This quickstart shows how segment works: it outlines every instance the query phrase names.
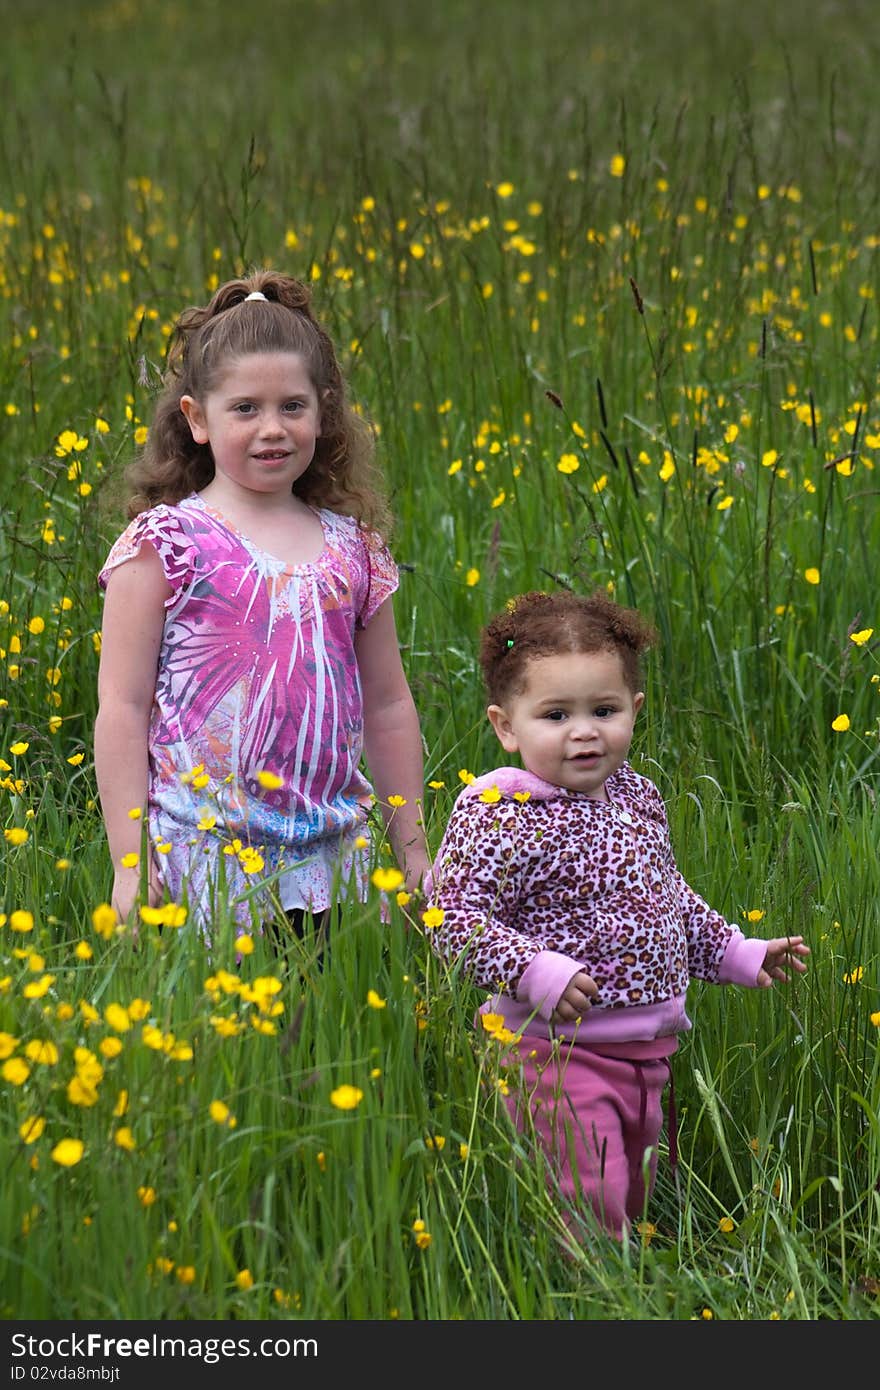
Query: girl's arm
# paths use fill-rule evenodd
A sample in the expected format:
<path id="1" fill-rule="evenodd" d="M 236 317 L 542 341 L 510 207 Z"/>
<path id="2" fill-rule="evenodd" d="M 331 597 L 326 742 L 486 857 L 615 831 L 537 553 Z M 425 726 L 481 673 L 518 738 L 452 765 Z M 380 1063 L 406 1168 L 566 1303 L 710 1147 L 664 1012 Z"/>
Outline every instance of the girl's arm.
<path id="1" fill-rule="evenodd" d="M 171 592 L 155 548 L 145 543 L 136 556 L 120 564 L 109 576 L 105 595 L 98 686 L 98 711 L 94 732 L 95 772 L 114 873 L 112 903 L 123 920 L 128 918 L 139 895 L 141 867 L 125 868 L 120 861 L 131 852 L 140 856 L 142 819 L 133 819 L 128 812 L 139 807 L 143 818 L 147 815 L 148 759 L 148 730 L 155 689 L 164 618 L 164 602 Z M 151 900 L 158 900 L 158 882 L 150 865 Z"/>
<path id="2" fill-rule="evenodd" d="M 356 633 L 355 646 L 361 681 L 364 715 L 364 754 L 398 865 L 404 873 L 408 891 L 418 889 L 429 862 L 423 820 L 423 749 L 418 716 L 401 660 L 391 599 L 385 599 L 365 627 Z M 405 805 L 389 805 L 389 796 L 405 798 Z"/>

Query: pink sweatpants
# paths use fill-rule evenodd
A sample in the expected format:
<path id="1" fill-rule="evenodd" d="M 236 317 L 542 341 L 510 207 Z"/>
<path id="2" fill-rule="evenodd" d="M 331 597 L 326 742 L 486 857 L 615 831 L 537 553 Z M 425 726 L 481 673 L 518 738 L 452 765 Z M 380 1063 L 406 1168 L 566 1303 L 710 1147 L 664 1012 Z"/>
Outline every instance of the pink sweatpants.
<path id="1" fill-rule="evenodd" d="M 519 1131 L 528 1134 L 531 1126 L 550 1164 L 567 1205 L 576 1208 L 587 1202 L 604 1228 L 619 1238 L 628 1223 L 642 1218 L 645 1200 L 653 1189 L 657 1164 L 657 1145 L 663 1122 L 662 1095 L 671 1075 L 667 1058 L 638 1061 L 605 1056 L 576 1043 L 560 1043 L 526 1035 L 510 1050 L 522 1060 L 522 1088 L 511 1085 L 507 1103 Z"/>

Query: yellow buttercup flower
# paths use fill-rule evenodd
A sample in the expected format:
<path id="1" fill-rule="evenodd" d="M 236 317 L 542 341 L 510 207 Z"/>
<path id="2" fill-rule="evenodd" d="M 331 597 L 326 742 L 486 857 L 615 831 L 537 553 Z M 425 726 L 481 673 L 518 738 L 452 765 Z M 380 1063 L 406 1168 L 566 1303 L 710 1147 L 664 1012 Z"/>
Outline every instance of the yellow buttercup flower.
<path id="1" fill-rule="evenodd" d="M 22 994 L 25 999 L 36 999 L 43 998 L 48 992 L 54 982 L 56 977 L 50 974 L 44 974 L 38 979 L 28 983 L 23 987 Z"/>
<path id="2" fill-rule="evenodd" d="M 46 1120 L 42 1117 L 31 1117 L 23 1121 L 19 1126 L 19 1133 L 20 1137 L 25 1144 L 31 1144 L 37 1141 L 41 1136 L 45 1129 Z"/>
<path id="3" fill-rule="evenodd" d="M 260 853 L 256 848 L 248 846 L 242 849 L 238 856 L 241 867 L 245 874 L 251 874 L 258 873 L 263 869 L 265 861 Z"/>
<path id="4" fill-rule="evenodd" d="M 0 1073 L 3 1079 L 16 1086 L 23 1085 L 30 1075 L 30 1068 L 23 1058 L 13 1057 L 3 1063 Z"/>
<path id="5" fill-rule="evenodd" d="M 104 1016 L 109 1026 L 117 1032 L 127 1032 L 131 1026 L 131 1021 L 127 1010 L 116 1002 L 108 1004 L 104 1011 Z"/>
<path id="6" fill-rule="evenodd" d="M 114 933 L 118 922 L 118 915 L 115 909 L 110 904 L 102 903 L 95 908 L 92 914 L 92 923 L 97 934 L 104 940 L 109 940 Z"/>
<path id="7" fill-rule="evenodd" d="M 220 1125 L 231 1127 L 235 1127 L 236 1121 L 234 1116 L 225 1102 L 215 1099 L 209 1105 L 209 1115 L 214 1122 Z"/>
<path id="8" fill-rule="evenodd" d="M 331 1104 L 336 1108 L 343 1110 L 352 1110 L 358 1106 L 363 1098 L 363 1092 L 355 1086 L 348 1084 L 343 1084 L 333 1090 L 330 1095 Z"/>
<path id="9" fill-rule="evenodd" d="M 504 1015 L 488 1012 L 481 1015 L 481 1026 L 488 1033 L 493 1034 L 504 1027 L 505 1021 Z"/>
<path id="10" fill-rule="evenodd" d="M 391 867 L 378 867 L 372 874 L 371 881 L 376 888 L 383 892 L 390 892 L 400 887 L 404 880 L 404 875 L 399 869 Z"/>
<path id="11" fill-rule="evenodd" d="M 58 1142 L 51 1152 L 51 1157 L 53 1161 L 62 1166 L 68 1167 L 76 1165 L 82 1159 L 84 1151 L 83 1141 L 73 1138 L 67 1138 Z"/>
<path id="12" fill-rule="evenodd" d="M 73 1104 L 85 1108 L 90 1108 L 96 1104 L 98 1100 L 97 1084 L 92 1084 L 82 1075 L 78 1073 L 69 1082 L 67 1088 L 67 1098 Z"/>

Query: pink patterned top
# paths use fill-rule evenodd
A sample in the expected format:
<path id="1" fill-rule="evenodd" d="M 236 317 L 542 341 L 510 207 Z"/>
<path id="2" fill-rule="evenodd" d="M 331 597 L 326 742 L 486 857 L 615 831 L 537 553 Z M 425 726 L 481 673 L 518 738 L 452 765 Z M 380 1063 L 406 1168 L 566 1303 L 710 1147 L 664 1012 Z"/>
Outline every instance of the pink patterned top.
<path id="1" fill-rule="evenodd" d="M 691 1029 L 685 1006 L 690 978 L 754 986 L 766 952 L 766 942 L 746 937 L 690 888 L 675 864 L 664 803 L 655 785 L 625 762 L 606 782 L 607 802 L 551 785 L 525 770 L 504 766 L 475 780 L 459 794 L 435 859 L 428 892 L 444 913 L 442 925 L 431 932 L 432 947 L 450 964 L 462 958 L 475 984 L 497 991 L 480 1011 L 503 1014 L 508 1029 L 544 1036 L 577 1036 L 582 1045 L 648 1042 Z M 565 988 L 577 972 L 586 971 L 599 987 L 599 995 L 578 1026 L 550 1022 Z"/>
<path id="2" fill-rule="evenodd" d="M 149 830 L 158 869 L 175 902 L 187 897 L 191 913 L 206 923 L 215 886 L 243 925 L 251 923 L 250 889 L 271 875 L 283 907 L 322 909 L 342 895 L 351 876 L 363 898 L 367 859 L 354 842 L 363 832 L 372 790 L 359 769 L 363 743 L 362 695 L 353 639 L 398 585 L 398 570 L 383 541 L 350 518 L 323 509 L 316 512 L 324 533 L 324 549 L 315 561 L 292 566 L 264 552 L 193 493 L 176 505 L 159 505 L 138 515 L 115 542 L 98 578 L 104 589 L 114 568 L 136 555 L 145 542 L 154 546 L 170 586 L 149 733 Z"/>

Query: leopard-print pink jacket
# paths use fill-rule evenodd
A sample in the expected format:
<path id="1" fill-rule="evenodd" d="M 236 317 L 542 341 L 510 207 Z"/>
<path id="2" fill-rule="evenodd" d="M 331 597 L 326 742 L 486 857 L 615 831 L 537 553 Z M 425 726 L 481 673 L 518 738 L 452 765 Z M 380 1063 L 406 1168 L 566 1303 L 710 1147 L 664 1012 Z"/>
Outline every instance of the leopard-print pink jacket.
<path id="1" fill-rule="evenodd" d="M 608 802 L 559 788 L 517 768 L 500 768 L 474 781 L 459 794 L 433 865 L 429 888 L 431 902 L 444 910 L 444 922 L 430 933 L 433 948 L 449 965 L 460 959 L 475 984 L 498 991 L 482 1010 L 501 1013 L 512 1030 L 571 1037 L 573 1029 L 548 1022 L 573 974 L 585 970 L 597 983 L 600 993 L 576 1029 L 580 1043 L 650 1040 L 690 1029 L 684 1001 L 690 979 L 755 985 L 765 954 L 765 942 L 746 938 L 690 888 L 675 865 L 663 800 L 654 784 L 626 763 L 607 781 Z"/>

